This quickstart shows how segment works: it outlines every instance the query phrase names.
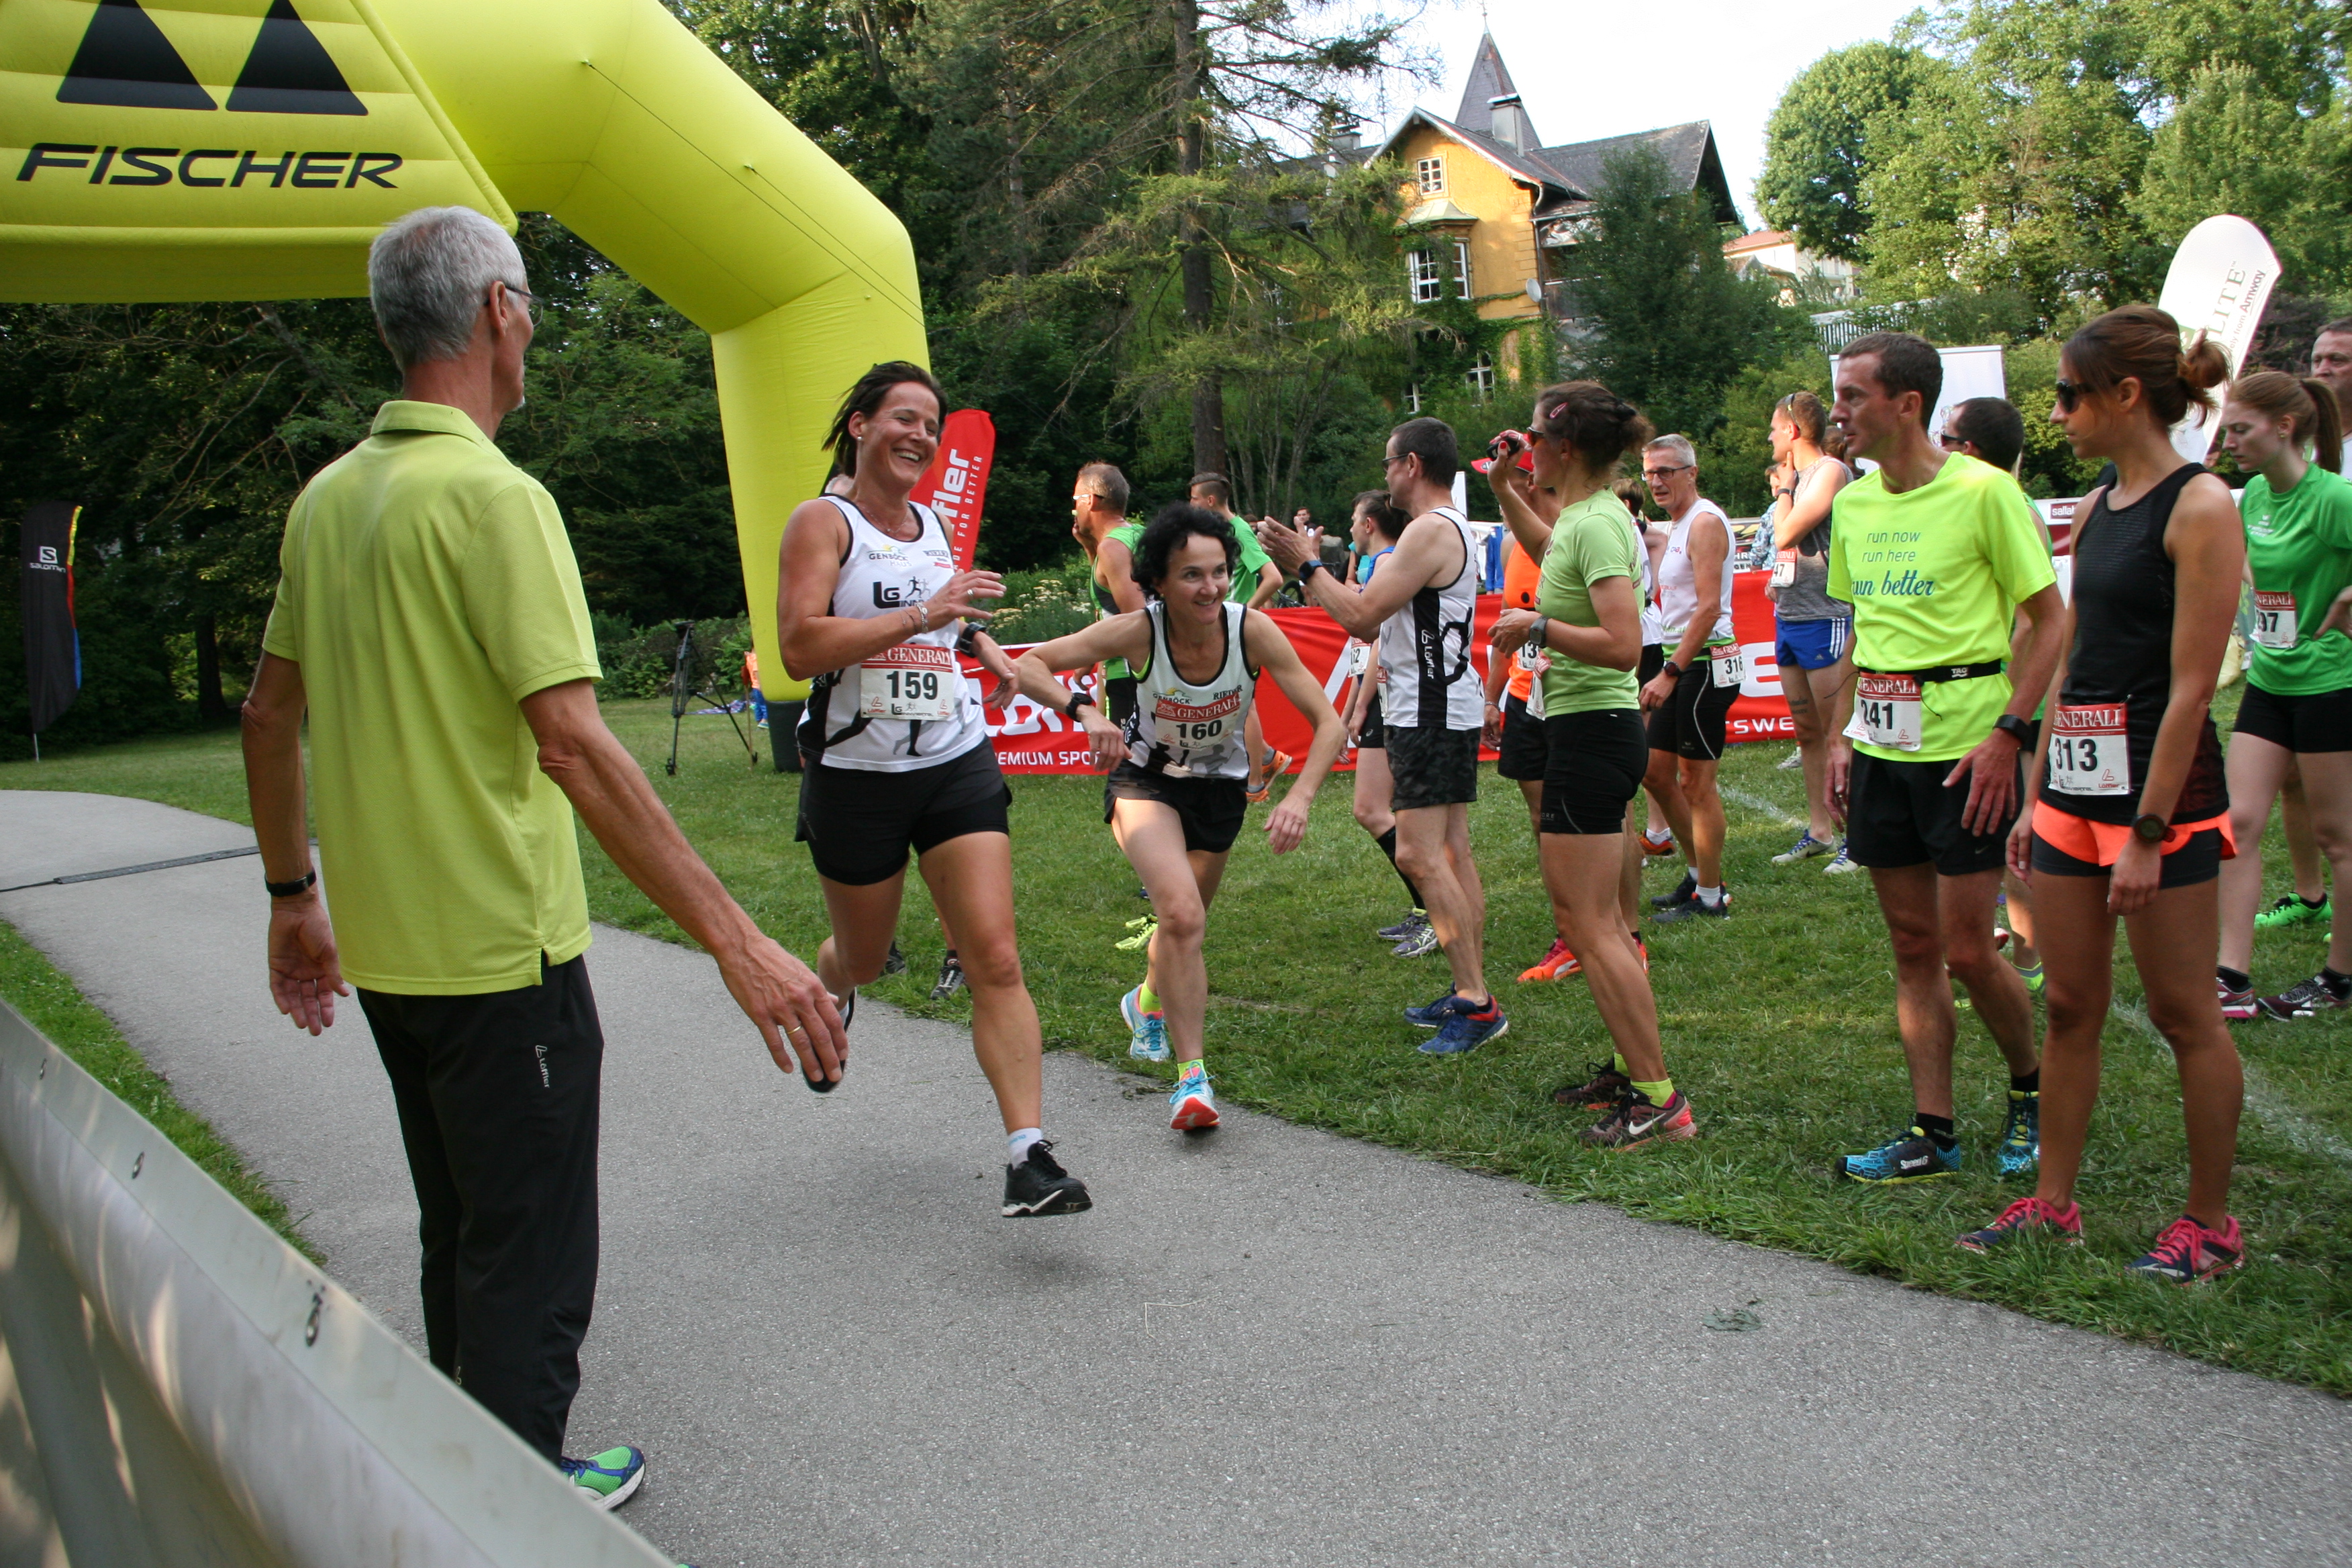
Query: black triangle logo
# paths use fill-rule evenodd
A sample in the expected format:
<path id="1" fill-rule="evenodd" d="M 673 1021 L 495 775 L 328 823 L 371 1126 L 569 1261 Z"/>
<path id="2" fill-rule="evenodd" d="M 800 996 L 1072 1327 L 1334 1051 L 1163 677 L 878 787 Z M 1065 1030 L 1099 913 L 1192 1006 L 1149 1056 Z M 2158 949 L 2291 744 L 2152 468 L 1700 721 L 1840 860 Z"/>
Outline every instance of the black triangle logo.
<path id="1" fill-rule="evenodd" d="M 172 43 L 135 0 L 100 0 L 57 96 L 58 101 L 96 105 L 211 110 L 216 107 Z"/>
<path id="2" fill-rule="evenodd" d="M 367 109 L 352 90 L 327 50 L 297 13 L 290 0 L 273 0 L 252 49 L 226 102 L 230 111 L 314 115 L 367 115 Z"/>

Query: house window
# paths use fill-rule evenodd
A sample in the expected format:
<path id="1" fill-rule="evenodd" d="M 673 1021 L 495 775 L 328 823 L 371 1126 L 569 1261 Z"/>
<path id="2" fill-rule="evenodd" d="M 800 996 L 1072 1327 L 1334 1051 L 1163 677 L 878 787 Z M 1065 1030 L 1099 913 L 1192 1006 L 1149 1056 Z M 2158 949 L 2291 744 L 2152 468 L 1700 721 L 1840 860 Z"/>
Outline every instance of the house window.
<path id="1" fill-rule="evenodd" d="M 1495 387 L 1495 367 L 1490 355 L 1482 353 L 1472 368 L 1465 375 L 1473 397 L 1481 403 L 1492 397 Z"/>
<path id="2" fill-rule="evenodd" d="M 1423 410 L 1423 399 L 1421 388 L 1417 383 L 1406 388 L 1405 401 L 1410 412 L 1418 416 Z"/>
<path id="3" fill-rule="evenodd" d="M 1470 263 L 1466 240 L 1441 241 L 1407 252 L 1412 299 L 1415 302 L 1432 302 L 1443 297 L 1442 279 L 1444 261 L 1449 252 L 1457 296 L 1467 300 L 1472 294 Z"/>
<path id="4" fill-rule="evenodd" d="M 1443 156 L 1419 159 L 1416 164 L 1416 175 L 1420 193 L 1425 196 L 1440 195 L 1445 192 L 1444 163 Z"/>

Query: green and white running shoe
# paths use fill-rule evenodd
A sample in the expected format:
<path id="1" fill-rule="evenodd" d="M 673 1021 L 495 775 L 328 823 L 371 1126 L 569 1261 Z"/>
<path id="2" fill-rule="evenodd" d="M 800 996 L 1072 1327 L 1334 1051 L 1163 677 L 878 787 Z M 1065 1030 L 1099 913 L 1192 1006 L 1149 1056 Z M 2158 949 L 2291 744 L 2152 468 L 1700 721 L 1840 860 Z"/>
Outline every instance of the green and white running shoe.
<path id="1" fill-rule="evenodd" d="M 1129 1054 L 1132 1058 L 1155 1062 L 1166 1061 L 1170 1055 L 1163 1012 L 1147 1012 L 1141 1007 L 1139 985 L 1120 998 L 1121 1016 L 1131 1030 Z"/>
<path id="2" fill-rule="evenodd" d="M 645 1457 L 634 1447 L 622 1446 L 585 1458 L 562 1458 L 558 1460 L 559 1470 L 578 1489 L 581 1496 L 600 1510 L 613 1510 L 632 1497 L 641 1485 L 645 1475 Z"/>

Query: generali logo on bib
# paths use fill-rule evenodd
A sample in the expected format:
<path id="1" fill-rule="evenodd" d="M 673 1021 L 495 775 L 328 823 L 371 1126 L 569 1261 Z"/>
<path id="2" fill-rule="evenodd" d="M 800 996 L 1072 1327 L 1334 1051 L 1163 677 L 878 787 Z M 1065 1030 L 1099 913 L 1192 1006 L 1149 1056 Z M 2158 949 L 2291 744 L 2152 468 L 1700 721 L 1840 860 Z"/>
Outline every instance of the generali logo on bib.
<path id="1" fill-rule="evenodd" d="M 1199 705 L 1182 703 L 1167 697 L 1160 697 L 1155 700 L 1154 713 L 1157 718 L 1171 722 L 1191 723 L 1203 722 L 1229 716 L 1238 711 L 1242 704 L 1242 693 L 1237 689 L 1206 704 Z"/>
<path id="2" fill-rule="evenodd" d="M 2126 707 L 2121 704 L 2108 705 L 2094 705 L 2062 706 L 2058 710 L 2055 729 L 2063 732 L 2123 730 L 2126 722 Z"/>

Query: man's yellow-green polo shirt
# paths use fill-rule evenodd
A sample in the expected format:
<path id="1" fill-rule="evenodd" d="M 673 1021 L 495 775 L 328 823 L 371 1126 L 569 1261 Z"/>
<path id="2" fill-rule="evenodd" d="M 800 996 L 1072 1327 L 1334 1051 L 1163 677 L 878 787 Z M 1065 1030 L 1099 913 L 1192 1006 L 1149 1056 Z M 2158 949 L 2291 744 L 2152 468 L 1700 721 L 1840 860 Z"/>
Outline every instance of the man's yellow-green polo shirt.
<path id="1" fill-rule="evenodd" d="M 368 439 L 315 476 L 293 504 L 281 551 L 281 581 L 263 642 L 268 653 L 299 663 L 309 705 L 311 785 L 325 879 L 344 973 L 358 987 L 399 994 L 469 994 L 538 984 L 541 963 L 562 963 L 587 949 L 590 934 L 572 809 L 537 763 L 535 741 L 518 704 L 535 690 L 601 673 L 577 566 L 555 502 L 541 484 L 509 463 L 467 414 L 447 405 L 395 399 L 382 405 Z"/>

